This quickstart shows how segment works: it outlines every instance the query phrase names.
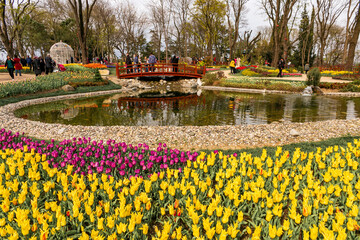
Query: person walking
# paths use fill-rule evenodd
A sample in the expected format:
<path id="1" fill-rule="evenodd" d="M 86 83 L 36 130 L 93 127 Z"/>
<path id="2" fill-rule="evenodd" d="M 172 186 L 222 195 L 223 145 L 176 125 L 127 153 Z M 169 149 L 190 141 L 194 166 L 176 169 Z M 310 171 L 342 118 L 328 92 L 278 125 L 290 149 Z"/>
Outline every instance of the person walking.
<path id="1" fill-rule="evenodd" d="M 32 67 L 32 60 L 30 56 L 27 56 L 26 60 L 27 64 L 27 65 L 30 69 L 31 71 Z"/>
<path id="2" fill-rule="evenodd" d="M 132 62 L 129 54 L 127 53 L 125 62 L 127 70 L 127 73 L 131 73 L 130 72 L 132 73 Z"/>
<path id="3" fill-rule="evenodd" d="M 147 57 L 144 57 L 144 60 L 145 72 L 148 72 L 149 71 L 148 66 L 148 61 Z"/>
<path id="4" fill-rule="evenodd" d="M 13 59 L 10 58 L 10 56 L 7 56 L 7 59 L 5 63 L 5 66 L 7 69 L 11 78 L 12 78 L 13 81 L 14 79 L 14 64 L 15 66 Z"/>
<path id="5" fill-rule="evenodd" d="M 305 69 L 305 74 L 308 74 L 306 73 L 310 70 L 310 66 L 308 62 L 305 64 L 304 71 Z"/>
<path id="6" fill-rule="evenodd" d="M 157 63 L 157 60 L 155 56 L 154 57 L 153 53 L 151 53 L 148 59 L 148 60 L 150 67 L 150 72 L 155 72 L 155 66 L 154 68 L 156 61 Z"/>
<path id="7" fill-rule="evenodd" d="M 36 76 L 41 75 L 42 72 L 41 67 L 40 59 L 38 57 L 34 57 L 33 66 L 34 72 Z"/>
<path id="8" fill-rule="evenodd" d="M 45 74 L 48 75 L 48 73 L 52 73 L 53 71 L 54 64 L 52 59 L 49 53 L 45 59 Z"/>
<path id="9" fill-rule="evenodd" d="M 139 61 L 139 56 L 138 55 L 134 55 L 134 69 L 135 67 L 134 72 L 137 73 L 135 72 L 140 72 L 139 66 L 140 68 Z"/>
<path id="10" fill-rule="evenodd" d="M 24 56 L 20 58 L 20 60 L 22 67 L 23 67 L 27 66 L 27 62 Z"/>
<path id="11" fill-rule="evenodd" d="M 277 77 L 282 77 L 282 70 L 283 70 L 285 66 L 285 62 L 284 62 L 283 58 L 281 58 L 278 64 L 279 73 L 278 73 Z"/>
<path id="12" fill-rule="evenodd" d="M 16 54 L 13 60 L 14 62 L 15 72 L 15 76 L 17 76 L 19 72 L 19 77 L 20 75 L 21 77 L 21 73 L 22 67 L 20 58 L 17 57 L 17 56 Z"/>
<path id="13" fill-rule="evenodd" d="M 45 63 L 43 58 L 41 57 L 38 58 L 40 63 L 41 75 L 44 71 L 45 73 Z"/>
<path id="14" fill-rule="evenodd" d="M 235 63 L 235 59 L 234 59 L 230 62 L 230 66 L 229 64 L 231 70 L 231 74 L 235 74 L 235 65 L 236 67 Z"/>

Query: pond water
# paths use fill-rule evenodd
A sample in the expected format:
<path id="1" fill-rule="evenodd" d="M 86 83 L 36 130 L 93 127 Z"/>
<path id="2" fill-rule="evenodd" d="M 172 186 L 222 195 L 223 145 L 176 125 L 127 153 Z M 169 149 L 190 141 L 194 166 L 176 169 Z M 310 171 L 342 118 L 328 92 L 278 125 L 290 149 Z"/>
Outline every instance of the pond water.
<path id="1" fill-rule="evenodd" d="M 306 97 L 298 94 L 288 94 L 284 95 L 266 94 L 242 93 L 211 91 L 202 91 L 202 94 L 187 94 L 176 92 L 169 92 L 165 93 L 155 92 L 142 94 L 136 97 L 123 97 L 119 95 L 94 97 L 60 101 L 30 106 L 14 111 L 17 117 L 48 123 L 58 123 L 74 125 L 97 126 L 111 126 L 115 125 L 134 126 L 178 126 L 233 125 L 267 124 L 277 121 L 304 122 L 338 119 L 354 119 L 360 116 L 360 98 L 348 98 L 317 96 Z"/>

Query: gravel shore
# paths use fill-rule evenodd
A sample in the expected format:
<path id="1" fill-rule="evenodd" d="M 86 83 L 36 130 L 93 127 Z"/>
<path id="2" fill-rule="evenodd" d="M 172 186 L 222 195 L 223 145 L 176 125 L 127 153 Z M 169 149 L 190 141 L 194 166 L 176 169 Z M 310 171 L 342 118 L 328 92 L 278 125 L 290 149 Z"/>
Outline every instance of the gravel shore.
<path id="1" fill-rule="evenodd" d="M 156 146 L 160 142 L 165 143 L 171 148 L 176 148 L 184 150 L 217 149 L 237 149 L 250 147 L 273 146 L 299 142 L 309 142 L 322 140 L 349 135 L 356 136 L 360 136 L 360 119 L 352 120 L 334 120 L 319 122 L 295 123 L 285 122 L 261 125 L 223 126 L 146 126 L 140 127 L 118 126 L 103 127 L 91 126 L 74 126 L 58 124 L 50 124 L 32 121 L 15 117 L 13 112 L 17 109 L 30 105 L 58 100 L 91 96 L 109 94 L 122 92 L 124 90 L 112 90 L 112 91 L 78 94 L 37 99 L 24 101 L 0 107 L 0 127 L 15 132 L 25 133 L 25 135 L 42 139 L 53 139 L 57 140 L 70 139 L 74 137 L 90 137 L 94 140 L 102 140 L 113 139 L 119 142 L 125 142 L 131 144 L 145 143 L 152 147 Z"/>

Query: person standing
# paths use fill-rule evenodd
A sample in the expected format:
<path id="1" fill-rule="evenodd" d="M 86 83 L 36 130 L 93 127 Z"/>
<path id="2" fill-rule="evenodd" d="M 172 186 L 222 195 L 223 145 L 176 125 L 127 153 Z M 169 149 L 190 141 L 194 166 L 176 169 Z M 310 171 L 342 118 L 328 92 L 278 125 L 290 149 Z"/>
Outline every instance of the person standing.
<path id="1" fill-rule="evenodd" d="M 45 63 L 43 58 L 41 57 L 39 57 L 40 66 L 41 72 L 40 76 L 43 72 L 45 72 Z"/>
<path id="2" fill-rule="evenodd" d="M 11 78 L 14 80 L 14 63 L 13 59 L 10 58 L 10 56 L 7 56 L 7 59 L 5 63 L 5 66 L 7 69 Z"/>
<path id="3" fill-rule="evenodd" d="M 140 72 L 139 66 L 140 67 L 139 63 L 139 59 L 138 55 L 134 55 L 134 69 L 135 67 L 134 72 L 137 73 L 135 72 Z"/>
<path id="4" fill-rule="evenodd" d="M 42 71 L 41 68 L 40 59 L 36 57 L 34 57 L 33 66 L 34 72 L 36 76 L 41 75 Z"/>
<path id="5" fill-rule="evenodd" d="M 151 53 L 148 59 L 149 64 L 150 66 L 150 70 L 151 72 L 155 72 L 155 66 L 154 68 L 156 61 L 157 63 L 157 60 L 155 56 L 154 57 L 153 53 Z"/>
<path id="6" fill-rule="evenodd" d="M 281 58 L 278 64 L 279 73 L 278 73 L 277 77 L 282 77 L 282 70 L 283 70 L 285 66 L 285 62 L 284 62 L 283 58 Z"/>
<path id="7" fill-rule="evenodd" d="M 20 61 L 22 66 L 24 67 L 27 66 L 27 62 L 24 56 L 22 57 L 21 57 Z"/>
<path id="8" fill-rule="evenodd" d="M 310 70 L 310 66 L 308 62 L 305 64 L 304 71 L 305 69 L 305 74 L 308 74 L 306 73 Z"/>
<path id="9" fill-rule="evenodd" d="M 147 57 L 144 57 L 144 60 L 145 72 L 148 72 L 149 71 L 148 66 L 148 61 Z"/>
<path id="10" fill-rule="evenodd" d="M 16 57 L 18 56 L 16 54 L 14 60 L 13 58 L 15 70 L 15 76 L 17 76 L 18 72 L 20 77 L 21 75 L 21 73 L 22 67 L 20 58 Z"/>
<path id="11" fill-rule="evenodd" d="M 26 61 L 27 65 L 30 69 L 31 71 L 32 65 L 32 60 L 30 56 L 27 56 Z"/>
<path id="12" fill-rule="evenodd" d="M 239 56 L 237 59 L 236 67 L 240 67 L 241 65 L 241 59 Z"/>
<path id="13" fill-rule="evenodd" d="M 230 62 L 230 66 L 229 64 L 231 70 L 231 74 L 235 74 L 235 59 L 234 59 Z"/>
<path id="14" fill-rule="evenodd" d="M 127 53 L 125 62 L 127 70 L 127 74 L 128 73 L 132 72 L 132 62 L 129 54 Z"/>
<path id="15" fill-rule="evenodd" d="M 49 53 L 45 59 L 45 74 L 47 75 L 48 73 L 52 73 L 53 71 L 53 61 L 50 55 Z"/>

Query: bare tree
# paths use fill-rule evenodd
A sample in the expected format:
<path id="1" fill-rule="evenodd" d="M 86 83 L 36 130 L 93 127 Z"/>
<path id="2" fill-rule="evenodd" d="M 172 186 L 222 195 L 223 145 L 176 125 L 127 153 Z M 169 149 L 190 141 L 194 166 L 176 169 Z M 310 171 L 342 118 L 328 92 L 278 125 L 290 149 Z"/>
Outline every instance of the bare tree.
<path id="1" fill-rule="evenodd" d="M 172 10 L 173 12 L 173 23 L 176 33 L 174 34 L 176 45 L 176 51 L 181 55 L 179 56 L 183 56 L 187 57 L 188 56 L 189 34 L 190 30 L 189 32 L 190 23 L 189 25 L 190 8 L 192 5 L 193 0 L 180 0 L 178 1 L 174 1 Z"/>
<path id="2" fill-rule="evenodd" d="M 114 47 L 120 51 L 123 56 L 124 56 L 128 53 L 132 52 L 136 53 L 140 51 L 141 45 L 141 41 L 144 37 L 146 22 L 146 17 L 138 12 L 134 6 L 128 1 L 124 2 L 126 3 L 122 2 L 118 5 L 118 9 L 116 15 L 116 20 L 117 24 L 113 41 L 114 43 Z"/>
<path id="3" fill-rule="evenodd" d="M 230 59 L 234 58 L 233 57 L 235 47 L 239 36 L 239 30 L 241 21 L 243 17 L 243 15 L 245 11 L 246 10 L 245 5 L 248 1 L 249 0 L 226 0 L 226 14 L 228 25 L 228 35 L 229 39 L 230 55 Z"/>
<path id="4" fill-rule="evenodd" d="M 25 55 L 23 48 L 21 46 L 21 36 L 25 26 L 26 22 L 22 21 L 24 16 L 28 14 L 33 10 L 35 5 L 36 5 L 37 1 L 25 0 L 9 0 L 8 2 L 5 0 L 0 0 L 0 37 L 3 45 L 6 50 L 7 54 L 12 57 L 14 53 L 14 41 L 16 41 L 17 50 L 18 50 L 20 54 Z"/>
<path id="5" fill-rule="evenodd" d="M 67 0 L 68 4 L 69 3 L 73 13 L 78 29 L 78 37 L 82 55 L 82 61 L 85 65 L 88 61 L 88 55 L 87 40 L 89 29 L 89 24 L 93 9 L 97 1 L 98 0 L 92 0 L 90 3 L 89 0 Z M 82 2 L 85 1 L 85 3 Z"/>
<path id="6" fill-rule="evenodd" d="M 96 42 L 95 46 L 97 47 L 93 49 L 93 56 L 95 56 L 95 49 L 100 48 L 103 57 L 104 55 L 104 48 L 106 48 L 106 52 L 110 62 L 112 60 L 114 44 L 113 40 L 113 36 L 115 32 L 115 28 L 114 24 L 116 21 L 114 12 L 114 8 L 105 0 L 99 0 L 101 4 L 97 4 L 94 10 L 93 24 L 95 25 L 98 37 L 94 39 Z"/>
<path id="7" fill-rule="evenodd" d="M 280 55 L 281 51 L 281 47 L 283 47 L 284 54 L 284 58 L 287 59 L 287 50 L 289 42 L 289 26 L 288 26 L 290 19 L 296 15 L 295 13 L 299 10 L 295 6 L 299 0 L 262 0 L 262 7 L 266 14 L 269 20 L 269 22 L 272 28 L 272 38 L 274 46 L 273 55 L 272 66 L 276 66 L 279 60 Z"/>
<path id="8" fill-rule="evenodd" d="M 174 0 L 152 0 L 150 4 L 150 7 L 153 14 L 152 13 L 153 20 L 158 21 L 159 26 L 162 27 L 158 30 L 161 30 L 164 37 L 165 43 L 165 49 L 166 61 L 168 61 L 169 36 L 169 31 L 172 15 L 173 12 L 171 10 L 173 7 Z"/>
<path id="9" fill-rule="evenodd" d="M 319 41 L 319 57 L 318 61 L 319 65 L 323 65 L 324 61 L 324 53 L 329 34 L 332 27 L 336 22 L 339 17 L 346 7 L 346 5 L 342 4 L 342 0 L 337 1 L 335 0 L 316 0 L 317 5 L 316 24 L 316 34 Z"/>
<path id="10" fill-rule="evenodd" d="M 349 41 L 345 43 L 345 48 L 347 48 L 347 55 L 346 66 L 349 70 L 352 69 L 354 62 L 356 46 L 357 46 L 359 36 L 360 32 L 360 5 L 356 15 L 354 23 L 347 40 Z"/>
<path id="11" fill-rule="evenodd" d="M 357 14 L 355 14 L 358 9 L 358 3 L 357 1 L 349 0 L 348 7 L 347 5 L 346 19 L 345 34 L 345 38 L 344 49 L 342 59 L 342 64 L 345 64 L 348 56 L 348 47 L 350 39 L 350 37 L 354 29 L 356 21 L 356 18 Z"/>

